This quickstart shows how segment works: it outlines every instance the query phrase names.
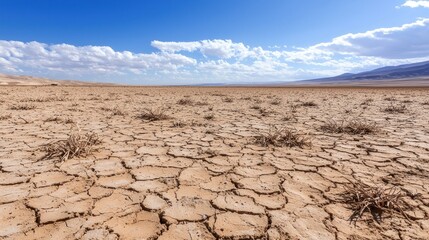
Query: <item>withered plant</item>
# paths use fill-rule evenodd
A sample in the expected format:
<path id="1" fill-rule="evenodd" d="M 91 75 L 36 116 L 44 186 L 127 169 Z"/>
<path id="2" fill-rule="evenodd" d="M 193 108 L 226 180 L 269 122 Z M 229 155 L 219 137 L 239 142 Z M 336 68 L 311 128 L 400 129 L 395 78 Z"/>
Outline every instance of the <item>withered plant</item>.
<path id="1" fill-rule="evenodd" d="M 161 108 L 156 108 L 158 109 L 146 109 L 139 115 L 137 117 L 143 120 L 151 121 L 155 121 L 171 119 L 171 117 L 167 115 L 165 109 Z"/>
<path id="2" fill-rule="evenodd" d="M 408 205 L 404 199 L 408 195 L 399 188 L 398 187 L 376 186 L 371 186 L 361 182 L 356 182 L 345 186 L 345 190 L 341 195 L 341 201 L 346 204 L 349 205 L 353 212 L 349 219 L 350 222 L 355 222 L 362 218 L 363 214 L 366 212 L 370 213 L 378 223 L 382 222 L 384 213 L 389 213 L 392 215 L 401 215 L 410 221 L 410 217 L 404 212 L 407 210 L 412 210 L 412 206 Z M 420 195 L 412 195 L 411 198 L 416 198 Z"/>
<path id="3" fill-rule="evenodd" d="M 396 114 L 394 113 L 405 113 L 407 109 L 406 105 L 396 104 L 392 104 L 392 102 L 389 106 L 384 109 L 384 112 Z"/>
<path id="4" fill-rule="evenodd" d="M 332 133 L 344 133 L 354 135 L 364 135 L 371 134 L 375 133 L 379 131 L 379 127 L 376 123 L 365 120 L 358 119 L 354 119 L 350 121 L 344 121 L 344 120 L 340 122 L 332 120 L 325 122 L 325 124 L 320 127 L 321 130 L 325 132 Z"/>
<path id="5" fill-rule="evenodd" d="M 72 158 L 86 156 L 92 152 L 95 145 L 102 143 L 99 137 L 96 133 L 90 133 L 82 134 L 80 130 L 77 131 L 72 131 L 69 136 L 66 140 L 60 140 L 46 145 L 42 147 L 42 151 L 47 152 L 42 158 L 42 160 L 45 159 L 59 158 L 62 162 Z"/>
<path id="6" fill-rule="evenodd" d="M 187 98 L 184 98 L 179 100 L 178 99 L 177 104 L 182 105 L 193 105 L 194 103 L 191 99 Z"/>
<path id="7" fill-rule="evenodd" d="M 279 128 L 271 127 L 267 133 L 262 133 L 254 138 L 255 143 L 264 147 L 270 146 L 283 147 L 309 147 L 312 145 L 310 139 L 307 135 L 301 134 L 286 128 Z"/>
<path id="8" fill-rule="evenodd" d="M 32 110 L 36 108 L 36 106 L 31 104 L 21 104 L 17 105 L 14 105 L 9 108 L 12 110 Z"/>
<path id="9" fill-rule="evenodd" d="M 11 118 L 11 114 L 7 114 L 9 115 L 2 115 L 0 116 L 0 120 L 6 120 Z"/>
<path id="10" fill-rule="evenodd" d="M 306 107 L 315 107 L 318 105 L 313 101 L 307 101 L 302 103 L 299 105 Z"/>

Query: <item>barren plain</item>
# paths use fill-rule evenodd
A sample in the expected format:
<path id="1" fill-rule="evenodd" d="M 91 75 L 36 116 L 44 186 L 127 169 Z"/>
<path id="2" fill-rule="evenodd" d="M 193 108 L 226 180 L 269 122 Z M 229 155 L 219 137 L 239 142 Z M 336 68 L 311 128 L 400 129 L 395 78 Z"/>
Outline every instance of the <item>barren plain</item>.
<path id="1" fill-rule="evenodd" d="M 321 239 L 429 239 L 429 89 L 392 88 L 232 88 L 166 87 L 117 87 L 9 86 L 0 88 L 0 239 Z M 345 189 L 359 182 L 376 188 L 393 187 L 400 192 L 401 212 L 394 206 L 391 210 L 373 215 L 374 206 L 367 207 L 359 218 L 350 218 L 356 210 L 355 204 L 344 199 Z M 100 141 L 82 155 L 49 155 L 56 143 L 66 143 L 72 134 L 94 134 Z M 290 133 L 289 138 L 282 138 L 282 130 Z M 306 144 L 289 144 L 291 139 Z"/>

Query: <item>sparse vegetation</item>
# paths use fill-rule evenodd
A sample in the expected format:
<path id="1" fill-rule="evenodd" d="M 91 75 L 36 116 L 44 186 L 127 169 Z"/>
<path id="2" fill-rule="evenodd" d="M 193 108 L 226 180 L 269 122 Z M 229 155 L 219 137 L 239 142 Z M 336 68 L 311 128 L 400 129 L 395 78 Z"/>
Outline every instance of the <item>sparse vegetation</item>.
<path id="1" fill-rule="evenodd" d="M 376 123 L 365 120 L 353 119 L 355 120 L 347 121 L 342 121 L 340 122 L 332 120 L 325 122 L 325 124 L 320 127 L 321 130 L 325 132 L 332 133 L 343 133 L 355 135 L 364 135 L 376 133 L 379 129 L 379 128 Z"/>
<path id="2" fill-rule="evenodd" d="M 179 120 L 175 121 L 174 120 L 172 127 L 177 128 L 181 128 L 186 126 L 187 125 L 186 122 Z"/>
<path id="3" fill-rule="evenodd" d="M 398 214 L 403 216 L 407 219 L 410 220 L 409 216 L 404 211 L 413 208 L 403 199 L 408 195 L 396 187 L 384 187 L 380 186 L 374 187 L 361 182 L 356 182 L 345 186 L 345 190 L 342 194 L 342 202 L 349 205 L 353 211 L 352 215 L 350 217 L 348 221 L 355 222 L 361 218 L 365 212 L 369 212 L 378 223 L 381 223 L 383 219 L 383 214 L 387 212 L 393 214 Z M 418 195 L 413 195 L 412 198 L 418 197 Z"/>
<path id="4" fill-rule="evenodd" d="M 394 105 L 395 104 L 390 104 L 389 106 L 384 109 L 384 112 L 395 114 L 396 113 L 405 113 L 407 109 L 406 105 L 402 105 L 398 104 Z"/>
<path id="5" fill-rule="evenodd" d="M 50 117 L 44 120 L 44 122 L 53 122 L 60 123 L 71 124 L 76 122 L 74 120 L 70 118 L 66 118 L 66 119 L 56 116 L 52 117 Z"/>
<path id="6" fill-rule="evenodd" d="M 17 104 L 19 105 L 14 105 L 9 108 L 12 110 L 32 110 L 36 108 L 36 106 L 31 104 Z"/>
<path id="7" fill-rule="evenodd" d="M 213 120 L 214 119 L 214 115 L 212 114 L 208 114 L 204 116 L 204 119 L 209 120 Z"/>
<path id="8" fill-rule="evenodd" d="M 187 98 L 183 98 L 183 99 L 178 100 L 177 104 L 182 105 L 193 105 L 194 103 L 191 99 Z"/>
<path id="9" fill-rule="evenodd" d="M 26 98 L 20 101 L 23 102 L 40 102 L 38 103 L 45 102 L 62 101 L 64 101 L 68 100 L 64 97 L 60 96 L 54 96 L 50 97 L 46 97 L 32 98 Z"/>
<path id="10" fill-rule="evenodd" d="M 296 115 L 292 112 L 287 114 L 286 114 L 282 117 L 282 121 L 297 121 L 297 119 Z"/>
<path id="11" fill-rule="evenodd" d="M 313 101 L 307 101 L 302 103 L 299 105 L 306 107 L 315 107 L 318 105 Z"/>
<path id="12" fill-rule="evenodd" d="M 232 103 L 234 100 L 231 98 L 227 97 L 223 99 L 223 102 L 230 103 Z"/>
<path id="13" fill-rule="evenodd" d="M 249 108 L 257 110 L 261 109 L 261 106 L 256 104 L 254 105 L 253 105 Z"/>
<path id="14" fill-rule="evenodd" d="M 7 114 L 9 115 L 2 115 L 0 116 L 0 120 L 6 120 L 11 118 L 11 114 Z"/>
<path id="15" fill-rule="evenodd" d="M 59 158 L 62 162 L 72 158 L 77 157 L 86 156 L 93 151 L 93 147 L 101 143 L 99 136 L 95 133 L 91 133 L 83 134 L 78 131 L 76 132 L 71 132 L 67 140 L 62 140 L 52 143 L 46 145 L 42 147 L 42 150 L 47 153 L 42 157 L 42 160 L 45 159 Z"/>
<path id="16" fill-rule="evenodd" d="M 259 112 L 261 115 L 262 116 L 268 116 L 273 113 L 275 113 L 275 112 L 269 109 L 263 108 L 259 108 Z"/>
<path id="17" fill-rule="evenodd" d="M 209 105 L 209 103 L 205 101 L 201 102 L 202 101 L 198 101 L 193 104 L 196 106 L 205 106 Z"/>
<path id="18" fill-rule="evenodd" d="M 365 105 L 366 106 L 370 105 L 370 102 L 371 104 L 374 100 L 370 98 L 366 99 L 361 103 L 361 105 Z"/>
<path id="19" fill-rule="evenodd" d="M 396 101 L 396 98 L 392 97 L 387 97 L 383 100 L 390 101 Z"/>
<path id="20" fill-rule="evenodd" d="M 254 138 L 254 142 L 259 145 L 266 147 L 268 146 L 285 147 L 298 147 L 303 148 L 301 147 L 311 146 L 311 142 L 308 136 L 303 135 L 286 128 L 282 128 L 278 129 L 272 126 L 267 133 L 263 133 L 259 135 Z"/>
<path id="21" fill-rule="evenodd" d="M 155 121 L 171 119 L 171 117 L 167 115 L 165 109 L 161 108 L 156 108 L 158 109 L 146 109 L 137 117 L 143 120 L 151 121 Z"/>
<path id="22" fill-rule="evenodd" d="M 280 105 L 281 104 L 281 100 L 279 99 L 275 99 L 271 101 L 270 104 L 273 105 Z"/>

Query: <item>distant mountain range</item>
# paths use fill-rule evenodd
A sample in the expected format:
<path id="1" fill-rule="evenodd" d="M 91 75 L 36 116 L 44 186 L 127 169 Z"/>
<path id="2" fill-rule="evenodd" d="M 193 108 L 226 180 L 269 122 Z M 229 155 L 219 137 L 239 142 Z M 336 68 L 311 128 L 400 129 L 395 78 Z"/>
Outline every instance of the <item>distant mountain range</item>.
<path id="1" fill-rule="evenodd" d="M 405 84 L 412 83 L 409 81 L 417 81 L 419 86 L 422 82 L 425 85 L 429 85 L 429 61 L 415 63 L 396 66 L 389 66 L 380 68 L 373 70 L 355 74 L 347 73 L 335 77 L 298 81 L 291 84 L 344 84 L 351 85 L 370 84 L 375 85 L 382 84 L 389 82 L 391 83 L 396 82 L 398 85 L 401 81 Z"/>
<path id="2" fill-rule="evenodd" d="M 347 73 L 334 77 L 306 80 L 290 82 L 281 81 L 271 82 L 260 82 L 236 83 L 232 84 L 228 83 L 209 83 L 195 84 L 191 86 L 278 86 L 381 86 L 429 86 L 429 61 L 395 66 L 389 66 L 380 68 L 373 70 L 355 74 L 351 73 Z M 65 80 L 53 80 L 44 78 L 40 78 L 28 76 L 17 76 L 0 74 L 0 86 L 9 85 L 115 85 L 115 84 Z M 189 86 L 186 83 L 184 86 Z"/>

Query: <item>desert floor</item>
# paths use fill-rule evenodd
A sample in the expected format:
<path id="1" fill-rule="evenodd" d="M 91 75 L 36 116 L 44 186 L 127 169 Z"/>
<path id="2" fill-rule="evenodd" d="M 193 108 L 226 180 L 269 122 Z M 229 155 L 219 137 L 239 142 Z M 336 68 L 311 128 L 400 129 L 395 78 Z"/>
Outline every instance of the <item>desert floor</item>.
<path id="1" fill-rule="evenodd" d="M 99 87 L 0 87 L 0 239 L 322 239 L 429 239 L 429 89 L 299 88 L 263 88 Z M 350 223 L 349 218 L 353 212 L 352 206 L 341 199 L 347 185 L 360 181 L 372 186 L 397 186 L 404 194 L 403 200 L 409 208 L 403 210 L 405 215 L 386 212 L 380 224 L 367 212 L 355 223 Z M 80 134 L 97 133 L 102 141 L 88 155 L 62 160 L 58 157 L 41 158 L 46 155 L 43 146 L 68 138 L 71 132 L 78 133 L 80 128 Z M 270 131 L 275 127 L 288 129 L 311 140 L 311 146 L 297 147 L 263 146 L 255 142 L 255 137 Z M 333 120 L 348 122 L 356 120 L 377 123 L 378 132 L 367 134 L 327 133 L 320 128 Z M 163 111 L 170 119 L 151 121 L 138 118 L 146 110 Z M 398 107 L 400 111 L 386 112 L 385 108 Z"/>

